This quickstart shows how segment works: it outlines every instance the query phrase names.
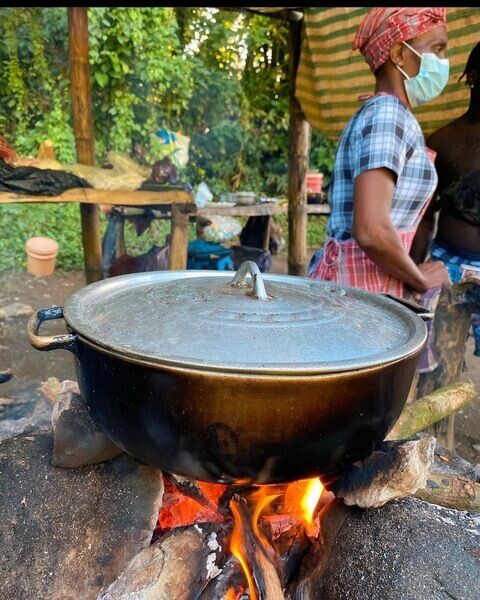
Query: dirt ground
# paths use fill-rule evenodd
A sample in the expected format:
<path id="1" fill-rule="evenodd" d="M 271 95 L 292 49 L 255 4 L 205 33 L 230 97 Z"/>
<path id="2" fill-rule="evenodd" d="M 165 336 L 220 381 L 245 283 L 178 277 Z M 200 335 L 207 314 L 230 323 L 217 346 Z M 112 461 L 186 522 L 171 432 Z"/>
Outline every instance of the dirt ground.
<path id="1" fill-rule="evenodd" d="M 25 410 L 25 403 L 32 404 L 40 397 L 37 387 L 49 377 L 56 377 L 60 380 L 76 378 L 71 354 L 66 351 L 41 352 L 31 347 L 26 338 L 25 331 L 28 316 L 21 315 L 0 321 L 0 369 L 11 368 L 14 372 L 14 379 L 0 387 L 0 396 L 20 401 L 12 404 L 3 406 L 0 412 L 0 418 L 17 418 L 16 412 Z M 34 310 L 55 305 L 62 305 L 73 292 L 85 285 L 83 272 L 58 272 L 47 278 L 36 278 L 25 272 L 5 272 L 0 274 L 0 309 L 15 303 L 30 305 Z M 457 414 L 456 427 L 457 453 L 474 464 L 480 463 L 480 358 L 473 356 L 473 342 L 471 338 L 467 341 L 466 358 L 467 370 L 462 377 L 474 380 L 479 391 L 479 395 L 473 403 Z M 285 273 L 287 268 L 286 257 L 274 257 L 272 272 Z M 52 322 L 43 327 L 47 334 L 60 333 L 65 330 L 60 322 Z"/>

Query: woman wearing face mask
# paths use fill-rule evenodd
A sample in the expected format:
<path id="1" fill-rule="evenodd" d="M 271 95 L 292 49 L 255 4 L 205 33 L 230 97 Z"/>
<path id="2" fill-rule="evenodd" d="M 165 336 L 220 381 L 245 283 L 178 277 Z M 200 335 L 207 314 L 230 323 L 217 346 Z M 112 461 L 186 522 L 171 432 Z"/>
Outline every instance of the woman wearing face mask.
<path id="1" fill-rule="evenodd" d="M 350 120 L 338 143 L 329 197 L 331 211 L 325 244 L 313 257 L 310 267 L 310 277 L 333 281 L 375 292 L 389 293 L 401 297 L 408 291 L 420 294 L 449 282 L 449 277 L 442 261 L 426 262 L 417 266 L 408 254 L 418 225 L 437 185 L 437 176 L 434 166 L 434 153 L 427 148 L 421 129 L 411 109 L 432 100 L 440 94 L 448 81 L 449 67 L 445 55 L 447 46 L 446 8 L 391 8 L 372 8 L 362 21 L 352 46 L 360 50 L 375 75 L 376 81 L 375 91 Z"/>

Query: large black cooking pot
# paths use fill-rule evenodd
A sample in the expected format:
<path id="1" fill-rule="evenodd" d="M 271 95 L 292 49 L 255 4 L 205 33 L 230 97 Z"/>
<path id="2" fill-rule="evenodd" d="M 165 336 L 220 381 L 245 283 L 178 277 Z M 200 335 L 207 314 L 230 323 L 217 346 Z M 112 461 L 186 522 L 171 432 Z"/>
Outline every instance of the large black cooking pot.
<path id="1" fill-rule="evenodd" d="M 217 271 L 169 271 L 126 275 L 91 284 L 71 296 L 63 307 L 42 309 L 29 321 L 28 334 L 31 344 L 40 350 L 67 349 L 74 354 L 79 385 L 94 420 L 119 446 L 139 460 L 174 473 L 207 481 L 228 482 L 276 483 L 337 473 L 346 465 L 369 454 L 376 443 L 384 439 L 403 409 L 427 332 L 424 322 L 410 309 L 392 299 L 356 289 L 300 277 L 268 275 L 262 277 L 255 263 L 247 262 L 236 275 Z M 64 317 L 69 334 L 49 337 L 38 336 L 42 322 Z"/>

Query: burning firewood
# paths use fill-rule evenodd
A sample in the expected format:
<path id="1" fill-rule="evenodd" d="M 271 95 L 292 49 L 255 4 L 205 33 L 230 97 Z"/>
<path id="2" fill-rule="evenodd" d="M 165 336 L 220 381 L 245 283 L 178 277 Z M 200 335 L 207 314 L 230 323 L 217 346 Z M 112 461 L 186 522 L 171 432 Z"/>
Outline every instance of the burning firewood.
<path id="1" fill-rule="evenodd" d="M 227 600 L 229 595 L 236 599 L 245 589 L 245 585 L 243 573 L 240 565 L 237 559 L 231 555 L 223 565 L 222 572 L 205 587 L 194 600 Z"/>
<path id="2" fill-rule="evenodd" d="M 195 480 L 177 475 L 164 472 L 163 475 L 167 479 L 181 492 L 186 496 L 194 500 L 204 507 L 208 507 L 217 511 L 217 507 L 211 499 L 203 492 L 201 488 Z"/>
<path id="3" fill-rule="evenodd" d="M 277 570 L 274 564 L 275 554 L 271 547 L 266 546 L 266 540 L 260 540 L 254 532 L 252 525 L 252 515 L 248 508 L 247 501 L 236 494 L 229 503 L 235 519 L 236 526 L 233 533 L 231 547 L 236 556 L 243 554 L 241 561 L 246 561 L 251 570 L 253 580 L 249 576 L 244 566 L 249 581 L 250 595 L 251 600 L 257 600 L 257 596 L 253 587 L 253 581 L 258 592 L 258 600 L 283 600 L 284 596 Z"/>

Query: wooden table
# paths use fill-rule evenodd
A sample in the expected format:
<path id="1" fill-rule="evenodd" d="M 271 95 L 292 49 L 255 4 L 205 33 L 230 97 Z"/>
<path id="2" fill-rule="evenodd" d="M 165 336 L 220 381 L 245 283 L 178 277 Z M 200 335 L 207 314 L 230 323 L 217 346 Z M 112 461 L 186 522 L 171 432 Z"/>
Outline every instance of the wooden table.
<path id="1" fill-rule="evenodd" d="M 131 190 L 102 190 L 90 188 L 73 188 L 65 191 L 62 194 L 54 196 L 47 196 L 20 194 L 9 192 L 0 192 L 0 204 L 7 203 L 66 203 L 77 202 L 85 204 L 94 204 L 136 206 L 169 205 L 172 204 L 190 204 L 194 206 L 193 195 L 189 192 L 179 189 L 161 191 Z"/>
<path id="2" fill-rule="evenodd" d="M 152 209 L 153 215 L 157 218 L 171 218 L 171 239 L 169 269 L 185 269 L 187 264 L 188 248 L 188 228 L 191 221 L 201 217 L 206 218 L 214 216 L 248 217 L 253 216 L 261 216 L 288 215 L 288 204 L 267 203 L 244 206 L 223 206 L 220 202 L 217 206 L 210 206 L 198 209 L 195 205 L 176 204 L 171 206 L 171 211 L 165 206 L 158 210 Z M 307 204 L 307 215 L 325 216 L 330 214 L 330 207 L 326 204 Z M 267 225 L 263 247 L 268 249 L 269 235 L 269 228 Z M 126 214 L 142 214 L 143 211 L 129 208 Z"/>
<path id="3" fill-rule="evenodd" d="M 20 194 L 9 192 L 0 192 L 0 204 L 19 203 L 68 203 L 75 202 L 83 204 L 137 207 L 135 208 L 150 207 L 157 207 L 171 213 L 172 219 L 171 261 L 175 264 L 183 264 L 183 257 L 185 253 L 185 267 L 186 265 L 186 255 L 184 249 L 182 214 L 196 210 L 192 193 L 179 189 L 172 189 L 163 191 L 129 190 L 101 190 L 90 188 L 73 188 L 55 196 L 47 196 Z M 177 222 L 176 214 L 180 215 Z M 171 265 L 170 268 L 178 268 Z"/>
<path id="4" fill-rule="evenodd" d="M 171 235 L 169 269 L 185 269 L 187 264 L 188 244 L 188 228 L 190 221 L 200 217 L 206 218 L 216 215 L 239 217 L 283 215 L 288 215 L 288 205 L 273 203 L 258 204 L 247 206 L 224 206 L 220 203 L 216 206 L 210 206 L 198 209 L 194 203 L 192 193 L 178 189 L 163 191 L 154 191 L 136 190 L 132 191 L 114 190 L 99 190 L 91 188 L 72 188 L 56 196 L 43 196 L 0 192 L 0 204 L 7 203 L 65 203 L 76 202 L 86 204 L 100 204 L 119 207 L 128 207 L 130 213 L 140 214 L 147 206 L 157 218 L 171 218 Z M 325 204 L 307 204 L 307 214 L 321 216 L 330 214 L 329 206 Z M 268 247 L 268 226 L 263 246 Z"/>

